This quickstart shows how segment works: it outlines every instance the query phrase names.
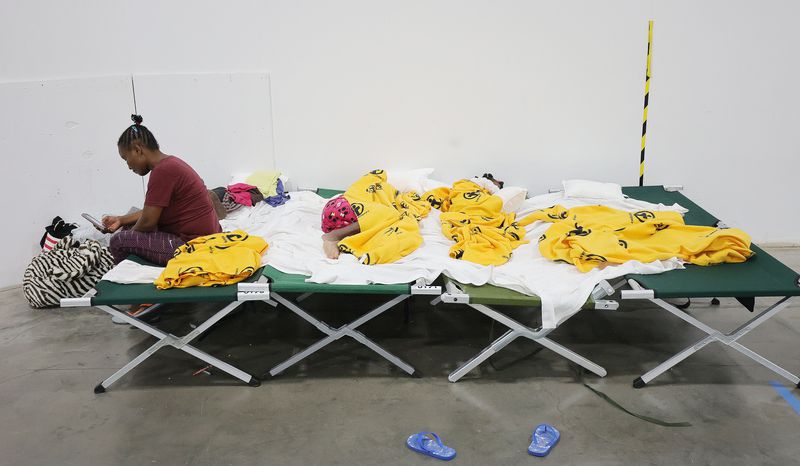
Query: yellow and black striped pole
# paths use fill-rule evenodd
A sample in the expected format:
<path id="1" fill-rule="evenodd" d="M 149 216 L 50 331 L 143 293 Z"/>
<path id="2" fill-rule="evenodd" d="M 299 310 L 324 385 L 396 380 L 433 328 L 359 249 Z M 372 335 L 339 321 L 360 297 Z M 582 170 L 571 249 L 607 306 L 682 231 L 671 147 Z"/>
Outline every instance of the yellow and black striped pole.
<path id="1" fill-rule="evenodd" d="M 648 39 L 647 52 L 646 71 L 645 90 L 642 131 L 641 142 L 640 168 L 639 173 L 639 186 L 643 186 L 644 178 L 645 146 L 648 111 L 649 91 L 649 87 L 651 75 L 651 62 L 652 42 L 653 22 L 651 19 L 648 23 Z"/>

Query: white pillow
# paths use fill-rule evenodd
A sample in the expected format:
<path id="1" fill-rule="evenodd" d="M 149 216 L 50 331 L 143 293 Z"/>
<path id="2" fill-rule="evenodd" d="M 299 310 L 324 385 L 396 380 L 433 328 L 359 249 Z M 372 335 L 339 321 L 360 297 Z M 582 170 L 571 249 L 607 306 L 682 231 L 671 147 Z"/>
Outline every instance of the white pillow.
<path id="1" fill-rule="evenodd" d="M 251 172 L 241 172 L 232 174 L 226 186 L 228 186 L 240 183 L 246 183 L 246 179 L 253 173 Z"/>
<path id="2" fill-rule="evenodd" d="M 442 187 L 450 187 L 450 185 L 446 183 L 436 180 L 428 178 L 422 180 L 422 190 L 417 193 L 421 195 L 426 192 Z"/>
<path id="3" fill-rule="evenodd" d="M 422 169 L 404 170 L 387 170 L 387 181 L 402 193 L 405 192 L 414 191 L 422 195 L 425 191 L 423 183 L 434 170 L 433 168 L 420 168 Z"/>
<path id="4" fill-rule="evenodd" d="M 605 183 L 593 181 L 581 180 L 564 180 L 563 183 L 565 197 L 571 198 L 623 200 L 625 197 L 622 192 L 620 185 L 613 183 Z"/>
<path id="5" fill-rule="evenodd" d="M 505 212 L 517 212 L 526 198 L 527 193 L 527 189 L 519 187 L 505 187 L 494 193 L 503 200 L 503 206 L 502 210 Z"/>

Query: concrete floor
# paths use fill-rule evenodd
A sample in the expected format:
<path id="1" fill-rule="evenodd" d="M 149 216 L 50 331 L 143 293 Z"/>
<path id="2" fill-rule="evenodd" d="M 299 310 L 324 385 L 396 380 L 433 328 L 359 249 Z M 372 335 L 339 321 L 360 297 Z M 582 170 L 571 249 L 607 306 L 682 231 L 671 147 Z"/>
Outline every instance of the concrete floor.
<path id="1" fill-rule="evenodd" d="M 448 383 L 446 375 L 488 343 L 491 330 L 497 336 L 502 328 L 466 306 L 442 305 L 432 309 L 421 296 L 415 302 L 410 325 L 404 324 L 401 306 L 365 325 L 362 331 L 419 369 L 425 376 L 412 379 L 363 347 L 344 339 L 256 389 L 219 372 L 191 376 L 203 363 L 171 347 L 160 351 L 99 396 L 91 388 L 153 343 L 153 338 L 129 326 L 113 325 L 107 315 L 95 309 L 31 310 L 18 288 L 0 293 L 0 465 L 209 464 L 437 464 L 434 460 L 409 451 L 403 443 L 410 432 L 435 430 L 457 451 L 459 464 L 492 465 L 540 463 L 582 464 L 798 464 L 800 453 L 800 417 L 769 383 L 774 380 L 790 384 L 732 349 L 714 343 L 640 390 L 633 390 L 630 381 L 704 335 L 668 313 L 641 302 L 623 302 L 619 312 L 581 312 L 553 333 L 551 338 L 593 359 L 609 371 L 605 379 L 586 374 L 585 381 L 636 413 L 671 421 L 689 421 L 692 427 L 668 428 L 648 423 L 618 410 L 583 386 L 570 363 L 531 342 L 517 341 L 456 384 Z M 257 375 L 321 337 L 315 329 L 285 309 L 276 310 L 260 303 L 246 303 L 197 346 Z M 800 300 L 741 341 L 794 373 L 800 372 Z M 715 308 L 705 300 L 692 305 L 689 312 L 715 328 L 731 330 L 748 319 L 749 313 L 732 299 Z M 551 423 L 562 431 L 562 441 L 545 460 L 526 454 L 531 428 L 543 422 Z M 164 312 L 159 327 L 181 336 L 190 322 L 214 310 L 212 306 L 175 306 Z M 350 321 L 372 302 L 360 300 L 357 310 L 316 314 L 332 324 Z M 772 253 L 799 271 L 800 249 L 771 249 Z M 307 300 L 309 310 L 328 305 L 326 296 Z M 761 309 L 771 300 L 756 301 Z"/>

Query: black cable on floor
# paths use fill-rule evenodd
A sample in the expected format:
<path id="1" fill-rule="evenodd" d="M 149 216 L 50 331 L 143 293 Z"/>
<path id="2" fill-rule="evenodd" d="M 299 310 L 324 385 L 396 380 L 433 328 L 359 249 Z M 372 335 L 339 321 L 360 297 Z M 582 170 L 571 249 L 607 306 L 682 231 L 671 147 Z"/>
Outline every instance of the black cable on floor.
<path id="1" fill-rule="evenodd" d="M 584 382 L 583 377 L 583 371 L 581 367 L 577 368 L 578 374 L 578 380 L 585 387 L 614 407 L 632 416 L 650 423 L 665 427 L 689 427 L 693 425 L 688 422 L 667 422 L 659 419 L 635 413 L 627 409 L 606 394 L 593 388 Z"/>

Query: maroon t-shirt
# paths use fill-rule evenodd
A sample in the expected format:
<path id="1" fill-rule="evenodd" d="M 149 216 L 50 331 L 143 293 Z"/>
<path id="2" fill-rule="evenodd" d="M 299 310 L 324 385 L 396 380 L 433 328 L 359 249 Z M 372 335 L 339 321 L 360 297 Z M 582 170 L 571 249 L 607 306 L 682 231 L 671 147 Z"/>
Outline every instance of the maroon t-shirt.
<path id="1" fill-rule="evenodd" d="M 178 235 L 183 241 L 188 241 L 197 237 L 221 232 L 219 221 L 204 183 L 199 176 L 187 163 L 175 156 L 167 156 L 151 170 L 144 205 L 162 207 L 162 212 L 158 222 L 158 230 Z"/>

